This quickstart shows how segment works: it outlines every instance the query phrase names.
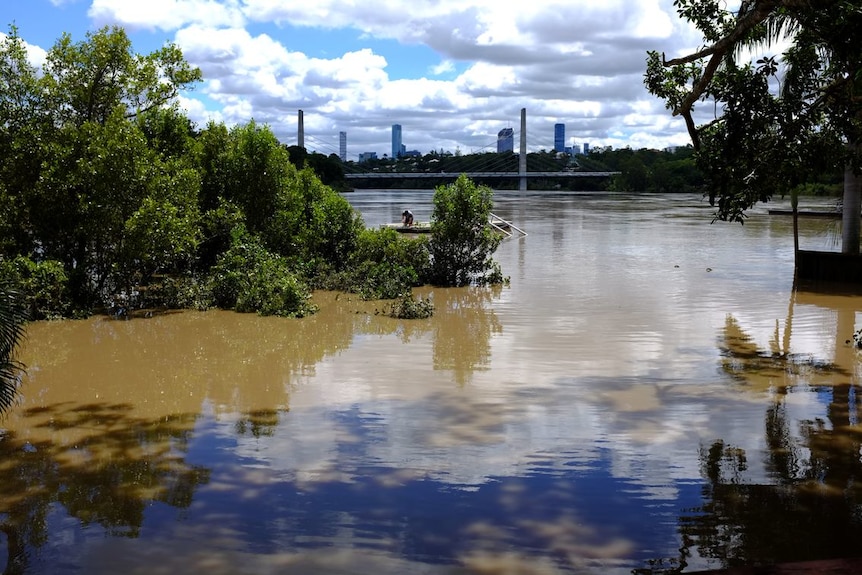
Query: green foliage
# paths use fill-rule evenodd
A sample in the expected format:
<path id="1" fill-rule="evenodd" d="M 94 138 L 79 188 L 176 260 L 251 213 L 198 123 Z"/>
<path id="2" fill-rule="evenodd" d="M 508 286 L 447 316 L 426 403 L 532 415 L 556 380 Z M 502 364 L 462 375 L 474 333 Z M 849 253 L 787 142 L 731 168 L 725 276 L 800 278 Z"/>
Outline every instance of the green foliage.
<path id="1" fill-rule="evenodd" d="M 28 62 L 26 46 L 13 25 L 4 39 L 0 39 L 0 235 L 0 253 L 13 257 L 18 253 L 29 253 L 32 246 L 32 232 L 25 194 L 34 187 L 39 180 L 45 145 L 48 140 L 44 135 L 53 129 L 51 118 L 46 112 L 37 72 Z"/>
<path id="2" fill-rule="evenodd" d="M 434 305 L 430 298 L 422 298 L 414 299 L 411 295 L 407 294 L 399 297 L 396 301 L 392 302 L 389 306 L 384 308 L 385 314 L 391 317 L 401 319 L 426 319 L 432 317 L 434 310 Z"/>
<path id="3" fill-rule="evenodd" d="M 361 217 L 343 197 L 321 182 L 311 169 L 306 168 L 298 172 L 286 182 L 286 190 L 281 198 L 279 207 L 273 216 L 264 236 L 267 244 L 272 249 L 299 262 L 308 262 L 318 259 L 326 263 L 328 267 L 337 271 L 343 269 L 356 245 L 357 239 L 364 226 Z"/>
<path id="4" fill-rule="evenodd" d="M 61 263 L 53 260 L 36 262 L 24 256 L 18 256 L 11 260 L 0 260 L 0 284 L 4 285 L 15 292 L 20 306 L 31 320 L 52 319 L 62 317 L 68 314 L 68 280 Z"/>
<path id="5" fill-rule="evenodd" d="M 26 312 L 15 290 L 0 281 L 0 414 L 4 413 L 13 405 L 18 388 L 21 374 L 25 368 L 15 358 L 16 349 L 24 335 L 24 326 L 26 319 Z"/>
<path id="6" fill-rule="evenodd" d="M 331 154 L 327 156 L 317 153 L 310 153 L 306 159 L 305 166 L 313 170 L 323 183 L 329 186 L 336 186 L 341 184 L 344 180 L 344 171 L 342 163 L 339 157 L 335 154 Z"/>
<path id="7" fill-rule="evenodd" d="M 218 174 L 223 180 L 217 186 L 224 198 L 240 207 L 245 215 L 246 224 L 250 232 L 265 234 L 274 213 L 280 206 L 288 182 L 296 179 L 296 170 L 289 162 L 287 153 L 268 127 L 259 125 L 252 121 L 245 125 L 234 126 L 230 131 L 219 159 Z"/>
<path id="8" fill-rule="evenodd" d="M 197 182 L 187 163 L 176 156 L 188 150 L 188 120 L 184 124 L 176 111 L 166 110 L 184 87 L 200 79 L 200 72 L 188 66 L 177 48 L 169 45 L 149 55 L 135 55 L 123 30 L 106 28 L 89 34 L 84 42 L 75 43 L 65 34 L 49 52 L 40 74 L 22 60 L 22 43 L 15 32 L 0 45 L 0 75 L 4 90 L 0 90 L 1 146 L 5 146 L 0 164 L 0 211 L 4 216 L 2 250 L 11 257 L 21 255 L 62 262 L 69 281 L 69 294 L 77 307 L 102 305 L 151 270 L 176 262 L 176 249 L 169 249 L 129 218 L 153 222 L 146 215 L 158 210 L 178 218 L 189 218 L 188 225 L 194 225 Z M 159 249 L 157 254 L 135 252 L 135 247 Z M 175 247 L 181 243 L 173 236 L 165 241 Z M 162 229 L 176 229 L 176 219 Z"/>
<path id="9" fill-rule="evenodd" d="M 429 282 L 440 286 L 464 286 L 472 284 L 496 283 L 503 280 L 499 267 L 491 258 L 502 238 L 488 226 L 492 205 L 493 190 L 485 186 L 478 186 L 463 174 L 453 184 L 437 187 L 434 196 L 429 249 L 431 261 Z"/>
<path id="10" fill-rule="evenodd" d="M 141 308 L 186 309 L 207 310 L 213 306 L 213 297 L 211 292 L 212 284 L 206 279 L 202 279 L 194 274 L 184 274 L 169 276 L 161 276 L 141 290 L 139 301 Z"/>
<path id="11" fill-rule="evenodd" d="M 292 317 L 301 317 L 315 312 L 315 307 L 310 301 L 310 294 L 306 286 L 291 271 L 287 262 L 284 258 L 266 250 L 260 241 L 240 227 L 234 231 L 232 246 L 220 258 L 211 271 L 210 290 L 215 306 L 240 312 L 257 312 L 263 315 L 274 315 Z"/>
<path id="12" fill-rule="evenodd" d="M 137 116 L 138 127 L 144 135 L 150 148 L 156 151 L 164 158 L 186 159 L 191 163 L 192 157 L 196 150 L 196 142 L 194 138 L 194 130 L 192 122 L 175 107 L 152 109 Z"/>
<path id="13" fill-rule="evenodd" d="M 646 191 L 648 188 L 648 171 L 646 166 L 642 160 L 634 154 L 621 159 L 619 169 L 622 173 L 614 178 L 612 189 L 616 191 L 635 192 Z"/>
<path id="14" fill-rule="evenodd" d="M 70 34 L 64 34 L 48 52 L 44 68 L 43 84 L 47 95 L 46 101 L 53 117 L 62 125 L 69 123 L 79 126 L 89 122 L 104 124 L 120 106 L 124 116 L 129 117 L 175 102 L 180 92 L 201 79 L 201 71 L 188 65 L 177 46 L 169 44 L 148 55 L 137 55 L 132 52 L 129 38 L 123 29 L 105 27 L 95 32 L 88 32 L 84 41 L 73 43 Z"/>
<path id="15" fill-rule="evenodd" d="M 244 214 L 238 206 L 220 197 L 217 201 L 217 205 L 203 213 L 201 217 L 201 229 L 202 239 L 199 245 L 197 257 L 197 269 L 202 271 L 210 268 L 215 263 L 217 256 L 227 250 L 231 243 L 231 233 L 237 226 L 244 225 Z"/>
<path id="16" fill-rule="evenodd" d="M 407 238 L 393 229 L 363 229 L 358 236 L 356 249 L 351 253 L 346 269 L 317 278 L 317 287 L 357 293 L 367 300 L 380 299 L 395 299 L 411 293 L 412 288 L 423 284 L 428 274 L 430 261 L 427 245 L 427 238 L 423 237 L 417 239 Z"/>
<path id="17" fill-rule="evenodd" d="M 707 178 L 711 202 L 717 206 L 716 218 L 742 222 L 746 211 L 755 204 L 821 178 L 823 174 L 837 174 L 850 165 L 859 173 L 862 166 L 862 151 L 856 144 L 862 135 L 862 102 L 858 97 L 862 67 L 856 32 L 862 23 L 862 13 L 855 2 L 829 2 L 816 6 L 785 0 L 774 2 L 747 2 L 734 9 L 714 0 L 681 0 L 674 2 L 681 17 L 693 23 L 704 36 L 705 48 L 697 53 L 668 61 L 656 52 L 649 52 L 644 82 L 651 93 L 665 100 L 667 107 L 684 118 L 696 153 L 697 165 Z M 745 62 L 740 59 L 747 49 L 782 46 L 781 55 L 765 55 L 756 61 Z M 714 120 L 696 126 L 693 111 L 701 103 L 718 113 Z"/>
<path id="18" fill-rule="evenodd" d="M 202 212 L 206 212 L 217 207 L 231 197 L 230 183 L 233 178 L 229 161 L 228 149 L 231 135 L 224 124 L 210 122 L 197 138 L 197 164 L 201 179 L 201 185 L 199 193 L 199 205 Z"/>
<path id="19" fill-rule="evenodd" d="M 358 234 L 364 227 L 361 218 L 344 198 L 323 183 L 310 167 L 298 170 L 291 162 L 291 151 L 298 153 L 302 149 L 282 147 L 269 128 L 251 123 L 228 130 L 212 123 L 201 135 L 200 164 L 202 173 L 201 208 L 206 212 L 226 203 L 238 207 L 250 232 L 259 234 L 267 248 L 287 257 L 296 265 L 306 266 L 318 259 L 327 268 L 338 270 L 344 266 L 355 245 Z M 206 249 L 218 249 L 218 245 L 208 239 L 214 236 L 207 234 Z"/>
<path id="20" fill-rule="evenodd" d="M 198 244 L 199 229 L 194 205 L 185 213 L 176 205 L 168 201 L 147 197 L 127 221 L 125 225 L 126 238 L 124 259 L 120 260 L 129 266 L 128 279 L 139 277 L 141 282 L 146 282 L 156 272 L 171 272 L 189 268 Z"/>

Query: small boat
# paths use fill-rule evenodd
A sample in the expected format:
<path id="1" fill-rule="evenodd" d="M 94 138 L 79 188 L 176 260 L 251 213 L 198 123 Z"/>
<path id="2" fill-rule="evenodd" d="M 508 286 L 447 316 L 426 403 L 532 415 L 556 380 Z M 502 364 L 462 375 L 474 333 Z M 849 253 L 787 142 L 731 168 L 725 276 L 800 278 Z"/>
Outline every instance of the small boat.
<path id="1" fill-rule="evenodd" d="M 397 223 L 381 224 L 381 229 L 393 229 L 400 233 L 414 234 L 429 233 L 431 232 L 431 226 L 430 222 L 414 222 L 413 224 L 407 225 L 403 223 Z"/>

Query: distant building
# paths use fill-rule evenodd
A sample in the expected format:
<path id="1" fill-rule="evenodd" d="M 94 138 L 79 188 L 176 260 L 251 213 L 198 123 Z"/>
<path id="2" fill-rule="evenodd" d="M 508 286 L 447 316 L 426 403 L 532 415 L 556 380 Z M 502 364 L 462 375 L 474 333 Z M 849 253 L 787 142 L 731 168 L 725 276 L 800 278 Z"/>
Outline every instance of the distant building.
<path id="1" fill-rule="evenodd" d="M 506 152 L 514 152 L 514 133 L 513 128 L 509 127 L 499 131 L 497 139 L 497 153 Z"/>
<path id="2" fill-rule="evenodd" d="M 342 162 L 346 162 L 347 158 L 347 133 L 342 130 L 339 134 L 339 156 Z"/>
<path id="3" fill-rule="evenodd" d="M 565 124 L 557 123 L 554 127 L 554 150 L 558 152 L 565 152 Z"/>
<path id="4" fill-rule="evenodd" d="M 377 159 L 377 152 L 364 152 L 359 154 L 358 159 L 358 163 L 363 163 L 369 160 Z"/>
<path id="5" fill-rule="evenodd" d="M 396 159 L 401 156 L 404 150 L 404 146 L 402 144 L 402 126 L 399 124 L 393 124 L 392 127 L 391 158 Z"/>
<path id="6" fill-rule="evenodd" d="M 584 142 L 586 143 L 583 143 L 583 153 L 584 155 L 588 155 L 590 151 L 590 145 L 588 142 Z"/>

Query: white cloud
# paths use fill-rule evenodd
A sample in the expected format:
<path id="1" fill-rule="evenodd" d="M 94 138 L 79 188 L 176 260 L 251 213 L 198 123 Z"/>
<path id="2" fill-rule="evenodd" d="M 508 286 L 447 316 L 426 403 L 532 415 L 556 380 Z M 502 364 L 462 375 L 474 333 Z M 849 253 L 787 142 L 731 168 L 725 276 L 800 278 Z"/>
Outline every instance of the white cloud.
<path id="1" fill-rule="evenodd" d="M 673 55 L 692 49 L 700 39 L 688 25 L 677 18 L 670 0 L 544 0 L 516 5 L 495 0 L 442 0 L 434 2 L 381 1 L 370 3 L 318 0 L 309 4 L 276 0 L 151 0 L 143 4 L 121 0 L 91 0 L 89 15 L 95 25 L 116 24 L 133 30 L 171 33 L 189 61 L 202 69 L 206 83 L 190 96 L 205 95 L 203 102 L 183 101 L 194 119 L 219 118 L 227 123 L 242 123 L 251 119 L 268 124 L 287 143 L 296 137 L 296 110 L 304 109 L 306 133 L 337 143 L 338 131 L 347 131 L 349 154 L 370 150 L 387 152 L 391 123 L 403 124 L 405 145 L 424 152 L 433 149 L 477 149 L 492 143 L 501 127 L 518 126 L 520 109 L 527 108 L 531 149 L 549 148 L 555 122 L 567 123 L 567 133 L 597 145 L 659 146 L 688 143 L 683 124 L 645 91 L 643 84 L 646 50 L 655 49 Z M 297 42 L 296 28 L 326 31 L 327 43 L 338 30 L 369 41 L 369 47 L 341 46 L 336 40 L 318 49 Z M 424 46 L 437 63 L 425 62 L 405 75 L 396 53 L 386 52 L 391 48 Z"/>
<path id="2" fill-rule="evenodd" d="M 144 2 L 130 2 L 126 0 L 93 0 L 88 14 L 97 25 L 112 24 L 116 23 L 132 29 L 150 29 L 173 30 L 188 25 L 215 26 L 242 26 L 245 22 L 238 0 L 151 0 Z"/>
<path id="3" fill-rule="evenodd" d="M 429 73 L 435 76 L 446 74 L 455 71 L 455 67 L 454 63 L 450 60 L 445 60 L 430 68 Z"/>

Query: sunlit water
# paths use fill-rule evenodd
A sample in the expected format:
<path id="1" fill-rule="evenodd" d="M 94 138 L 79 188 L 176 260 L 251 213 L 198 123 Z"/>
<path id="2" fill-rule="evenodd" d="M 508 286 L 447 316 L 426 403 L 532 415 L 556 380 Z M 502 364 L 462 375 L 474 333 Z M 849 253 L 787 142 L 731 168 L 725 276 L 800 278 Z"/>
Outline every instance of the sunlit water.
<path id="1" fill-rule="evenodd" d="M 398 321 L 381 314 L 386 302 L 361 302 L 354 296 L 319 293 L 320 314 L 295 321 L 216 311 L 174 313 L 124 321 L 106 319 L 32 324 L 20 358 L 28 367 L 20 403 L 0 426 L 0 563 L 8 573 L 337 573 L 510 574 L 687 572 L 730 565 L 861 555 L 860 492 L 859 357 L 852 343 L 862 298 L 794 289 L 792 221 L 755 209 L 746 224 L 711 223 L 711 210 L 700 197 L 498 192 L 493 211 L 529 233 L 503 242 L 496 255 L 511 285 L 489 289 L 421 289 L 416 294 L 431 297 L 437 310 L 431 320 Z M 397 220 L 406 206 L 422 221 L 430 219 L 432 192 L 361 192 L 346 195 L 371 227 Z M 838 221 L 801 220 L 802 249 L 837 249 Z"/>

